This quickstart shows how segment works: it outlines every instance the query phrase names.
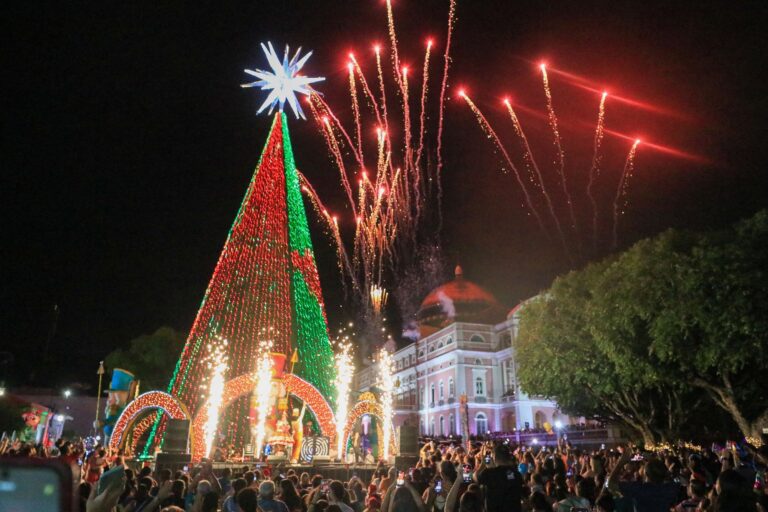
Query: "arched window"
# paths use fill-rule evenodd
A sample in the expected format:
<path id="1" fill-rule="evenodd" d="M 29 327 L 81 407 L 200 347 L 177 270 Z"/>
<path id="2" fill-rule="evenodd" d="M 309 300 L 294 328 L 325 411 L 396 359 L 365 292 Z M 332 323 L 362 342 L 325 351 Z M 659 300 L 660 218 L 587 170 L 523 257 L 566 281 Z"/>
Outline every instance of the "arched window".
<path id="1" fill-rule="evenodd" d="M 435 435 L 435 420 L 436 419 L 432 418 L 430 424 L 430 435 L 433 436 Z"/>
<path id="2" fill-rule="evenodd" d="M 450 414 L 449 415 L 449 432 L 452 436 L 455 432 L 455 418 L 453 413 L 452 413 Z"/>
<path id="3" fill-rule="evenodd" d="M 485 340 L 482 336 L 475 334 L 476 335 L 472 335 L 470 339 L 470 342 L 477 343 L 483 343 L 486 341 Z"/>
<path id="4" fill-rule="evenodd" d="M 488 425 L 487 418 L 485 414 L 481 412 L 478 412 L 475 417 L 476 435 L 480 435 L 485 434 L 488 430 Z"/>
<path id="5" fill-rule="evenodd" d="M 444 381 L 442 380 L 440 380 L 439 385 L 439 399 L 442 400 L 444 399 Z"/>
<path id="6" fill-rule="evenodd" d="M 443 344 L 442 342 L 438 342 L 437 348 L 438 350 L 442 348 L 443 348 Z"/>
<path id="7" fill-rule="evenodd" d="M 433 382 L 430 386 L 430 397 L 431 399 L 430 404 L 433 405 L 435 401 L 435 385 Z"/>
<path id="8" fill-rule="evenodd" d="M 547 421 L 546 419 L 546 415 L 545 413 L 541 411 L 537 411 L 535 414 L 534 418 L 535 428 L 539 429 L 543 428 L 543 424 Z"/>
<path id="9" fill-rule="evenodd" d="M 446 340 L 446 345 L 449 344 L 453 343 L 453 341 L 452 337 L 448 337 L 447 342 Z"/>
<path id="10" fill-rule="evenodd" d="M 449 392 L 449 397 L 454 397 L 455 393 L 455 389 L 454 380 L 453 378 L 449 378 L 449 382 L 448 386 Z"/>
<path id="11" fill-rule="evenodd" d="M 475 380 L 475 395 L 478 396 L 483 396 L 485 395 L 485 391 L 484 380 L 481 376 L 477 376 Z"/>
<path id="12" fill-rule="evenodd" d="M 439 421 L 439 434 L 440 436 L 444 436 L 445 434 L 445 429 L 444 416 L 440 416 Z"/>
<path id="13" fill-rule="evenodd" d="M 421 420 L 420 421 L 420 430 L 422 434 L 423 435 L 427 435 L 427 433 L 425 423 L 423 419 Z"/>
<path id="14" fill-rule="evenodd" d="M 476 358 L 474 362 L 475 365 L 481 365 L 483 364 L 481 359 L 477 358 Z"/>

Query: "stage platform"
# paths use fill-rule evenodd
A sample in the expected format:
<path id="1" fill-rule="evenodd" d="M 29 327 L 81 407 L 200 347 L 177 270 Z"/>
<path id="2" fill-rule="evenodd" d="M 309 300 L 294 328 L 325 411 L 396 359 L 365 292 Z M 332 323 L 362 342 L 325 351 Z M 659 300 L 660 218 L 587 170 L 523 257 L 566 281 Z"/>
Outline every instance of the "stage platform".
<path id="1" fill-rule="evenodd" d="M 289 469 L 293 469 L 299 475 L 305 471 L 311 475 L 320 474 L 327 479 L 347 481 L 354 476 L 359 477 L 365 484 L 369 483 L 377 466 L 366 464 L 347 464 L 325 461 L 312 464 L 292 464 L 278 461 L 258 462 L 213 462 L 214 474 L 220 475 L 223 469 L 230 468 L 235 473 L 241 472 L 246 465 L 249 469 L 261 469 L 268 468 L 272 475 L 280 473 L 285 474 Z"/>

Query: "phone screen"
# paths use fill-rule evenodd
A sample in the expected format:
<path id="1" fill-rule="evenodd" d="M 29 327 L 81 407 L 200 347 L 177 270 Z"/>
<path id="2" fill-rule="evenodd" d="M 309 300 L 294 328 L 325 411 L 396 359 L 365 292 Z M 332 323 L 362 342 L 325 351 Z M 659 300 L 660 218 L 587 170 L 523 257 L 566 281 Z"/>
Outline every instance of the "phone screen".
<path id="1" fill-rule="evenodd" d="M 439 479 L 438 478 L 435 482 L 435 492 L 438 493 L 442 492 L 442 481 Z"/>
<path id="2" fill-rule="evenodd" d="M 491 457 L 490 455 L 486 455 L 484 459 L 485 464 L 490 464 L 491 462 Z"/>
<path id="3" fill-rule="evenodd" d="M 0 466 L 0 502 L 3 510 L 34 510 L 38 512 L 59 512 L 62 502 L 62 483 L 59 475 L 52 468 L 40 467 L 8 467 Z"/>
<path id="4" fill-rule="evenodd" d="M 471 481 L 472 474 L 471 471 L 471 467 L 468 465 L 464 465 L 463 468 L 463 478 L 464 482 L 468 482 Z"/>
<path id="5" fill-rule="evenodd" d="M 404 485 L 404 480 L 405 474 L 403 471 L 399 471 L 396 483 L 397 486 L 399 487 L 403 485 Z"/>

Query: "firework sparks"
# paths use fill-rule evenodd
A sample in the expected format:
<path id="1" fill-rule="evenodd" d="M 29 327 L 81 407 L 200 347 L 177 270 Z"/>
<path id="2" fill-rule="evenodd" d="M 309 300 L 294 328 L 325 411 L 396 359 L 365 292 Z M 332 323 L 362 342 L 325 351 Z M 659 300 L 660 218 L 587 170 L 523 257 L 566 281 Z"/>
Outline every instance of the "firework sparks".
<path id="1" fill-rule="evenodd" d="M 346 422 L 351 384 L 354 373 L 354 367 L 352 355 L 352 346 L 348 337 L 337 342 L 337 352 L 335 356 L 337 383 L 336 426 L 337 446 L 337 453 L 340 460 L 345 461 L 344 438 L 344 429 Z"/>
<path id="2" fill-rule="evenodd" d="M 325 100 L 314 91 L 309 98 L 310 109 L 316 125 L 326 143 L 332 163 L 337 167 L 355 224 L 354 237 L 349 244 L 344 244 L 337 224 L 325 211 L 309 183 L 303 189 L 329 226 L 338 249 L 345 280 L 356 295 L 362 317 L 373 318 L 385 302 L 374 304 L 377 298 L 370 293 L 372 289 L 383 288 L 383 284 L 395 270 L 396 262 L 411 259 L 415 249 L 423 238 L 432 239 L 435 230 L 427 230 L 423 220 L 439 218 L 439 200 L 436 213 L 427 207 L 435 198 L 430 160 L 426 148 L 431 144 L 427 141 L 429 102 L 429 70 L 432 40 L 428 40 L 423 64 L 417 128 L 411 116 L 411 101 L 413 69 L 401 62 L 391 0 L 386 1 L 386 19 L 389 35 L 392 76 L 385 74 L 381 59 L 382 46 L 374 45 L 375 62 L 378 91 L 374 93 L 365 78 L 364 69 L 352 53 L 348 54 L 348 83 L 353 121 L 348 131 Z M 402 130 L 390 131 L 390 126 L 400 125 L 399 121 L 390 122 L 387 104 L 387 86 L 392 80 L 395 84 L 396 95 L 401 99 L 397 116 L 402 123 Z M 372 113 L 360 107 L 358 85 L 371 108 Z M 366 154 L 375 144 L 375 166 L 368 167 Z M 453 30 L 456 1 L 450 1 L 449 30 Z M 350 184 L 352 171 L 356 174 L 357 190 Z M 447 64 L 443 78 L 443 92 L 447 84 Z M 373 118 L 376 124 L 369 128 L 367 122 Z M 438 109 L 443 109 L 443 97 Z M 367 135 L 376 132 L 375 138 Z"/>
<path id="3" fill-rule="evenodd" d="M 372 285 L 370 291 L 370 295 L 375 315 L 380 315 L 384 306 L 385 306 L 388 298 L 388 294 L 387 290 L 377 285 Z"/>
<path id="4" fill-rule="evenodd" d="M 456 0 L 450 0 L 448 19 L 448 24 L 444 56 L 444 64 L 439 99 L 437 139 L 437 162 L 436 175 L 438 192 L 437 196 L 438 204 L 438 215 L 440 215 L 440 203 L 442 199 L 442 189 L 440 176 L 443 165 L 442 156 L 442 137 L 444 122 L 444 108 L 449 70 L 451 60 L 450 51 L 456 15 Z M 439 216 L 440 224 L 443 217 Z"/>
<path id="5" fill-rule="evenodd" d="M 215 441 L 221 409 L 225 380 L 225 374 L 228 368 L 228 361 L 226 353 L 226 349 L 228 342 L 225 340 L 217 340 L 219 341 L 208 345 L 209 356 L 207 365 L 211 372 L 207 401 L 207 418 L 204 426 L 205 434 L 206 455 L 210 455 Z"/>
<path id="6" fill-rule="evenodd" d="M 601 158 L 600 152 L 602 140 L 604 136 L 605 104 L 607 96 L 607 92 L 603 92 L 599 103 L 597 124 L 595 128 L 593 156 L 588 176 L 587 195 L 591 205 L 593 216 L 592 220 L 593 240 L 593 247 L 596 248 L 598 241 L 598 209 L 596 201 L 593 194 L 593 188 L 595 180 L 599 174 L 599 170 Z"/>
<path id="7" fill-rule="evenodd" d="M 520 187 L 524 194 L 526 204 L 530 212 L 536 219 L 543 233 L 548 236 L 547 230 L 539 213 L 533 203 L 527 187 L 520 174 L 517 168 L 512 161 L 506 148 L 487 119 L 473 101 L 469 97 L 465 90 L 459 90 L 459 96 L 464 99 L 474 114 L 483 130 L 487 136 L 496 146 L 502 154 L 507 165 L 512 171 Z"/>
<path id="8" fill-rule="evenodd" d="M 558 120 L 554 109 L 551 91 L 545 64 L 543 62 L 540 67 L 545 94 L 549 121 L 554 137 L 554 143 L 557 155 L 557 159 L 556 166 L 565 198 L 567 204 L 571 222 L 571 228 L 576 232 L 576 219 L 571 196 L 568 189 L 565 171 L 565 158 L 558 126 Z"/>
<path id="9" fill-rule="evenodd" d="M 623 214 L 626 207 L 626 200 L 630 177 L 631 179 L 634 169 L 634 164 L 637 147 L 641 143 L 640 139 L 636 139 L 631 148 L 627 156 L 617 189 L 613 204 L 613 229 L 612 248 L 615 249 L 618 245 L 618 223 L 620 214 Z M 622 198 L 624 198 L 624 203 L 621 207 L 623 211 L 619 211 L 619 204 Z"/>
<path id="10" fill-rule="evenodd" d="M 570 253 L 560 221 L 554 209 L 553 203 L 547 190 L 545 182 L 540 169 L 535 159 L 522 126 L 513 108 L 509 99 L 504 99 L 505 106 L 513 124 L 515 132 L 522 144 L 524 155 L 524 161 L 526 165 L 536 173 L 537 180 L 531 180 L 535 183 L 537 183 L 547 204 L 549 212 L 555 224 L 561 244 L 566 255 L 570 255 Z"/>
<path id="11" fill-rule="evenodd" d="M 256 404 L 257 419 L 255 429 L 255 440 L 256 450 L 255 452 L 260 458 L 266 435 L 266 421 L 270 406 L 270 399 L 272 372 L 273 362 L 270 353 L 273 345 L 271 341 L 262 341 L 259 345 L 259 353 L 256 366 L 256 373 L 257 383 L 254 392 L 256 396 Z"/>
<path id="12" fill-rule="evenodd" d="M 379 352 L 378 362 L 379 384 L 381 391 L 380 399 L 383 416 L 382 420 L 383 440 L 383 460 L 388 460 L 390 456 L 390 449 L 393 415 L 393 394 L 395 385 L 394 378 L 394 362 L 390 353 L 383 347 Z"/>

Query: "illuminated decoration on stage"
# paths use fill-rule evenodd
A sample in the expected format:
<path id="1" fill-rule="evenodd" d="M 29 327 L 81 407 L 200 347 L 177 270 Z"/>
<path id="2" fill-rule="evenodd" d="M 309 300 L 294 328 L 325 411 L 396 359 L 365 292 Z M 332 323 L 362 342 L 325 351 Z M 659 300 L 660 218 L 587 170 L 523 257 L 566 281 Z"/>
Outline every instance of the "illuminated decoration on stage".
<path id="1" fill-rule="evenodd" d="M 308 436 L 310 437 L 305 437 L 302 443 L 300 454 L 301 454 L 301 459 L 306 462 L 311 462 L 314 458 L 319 456 L 324 457 L 330 455 L 330 439 L 326 436 Z"/>
<path id="2" fill-rule="evenodd" d="M 273 350 L 289 357 L 296 351 L 297 359 L 293 372 L 316 387 L 329 402 L 336 401 L 332 384 L 336 374 L 326 321 L 321 289 L 289 134 L 286 113 L 280 112 L 275 115 L 263 152 L 231 229 L 193 325 L 170 382 L 168 391 L 186 404 L 194 416 L 206 401 L 200 397 L 200 386 L 205 376 L 203 357 L 206 345 L 218 337 L 229 340 L 227 352 L 229 368 L 225 378 L 231 379 L 254 371 L 258 353 L 257 340 L 270 339 L 274 344 Z M 227 442 L 240 448 L 250 441 L 249 397 L 244 396 L 221 412 L 220 424 L 227 425 Z M 274 54 L 268 58 L 282 95 L 289 104 L 303 82 L 295 75 L 308 57 L 289 59 L 287 71 L 275 71 Z M 156 435 L 163 431 L 159 419 L 154 425 L 145 453 L 152 447 Z"/>
<path id="3" fill-rule="evenodd" d="M 159 391 L 150 391 L 139 396 L 128 404 L 116 422 L 114 428 L 109 444 L 110 449 L 116 450 L 120 448 L 124 442 L 126 433 L 131 431 L 134 423 L 143 415 L 148 412 L 160 409 L 172 419 L 190 419 L 189 413 L 186 407 L 172 395 Z"/>
<path id="4" fill-rule="evenodd" d="M 282 382 L 288 394 L 298 399 L 305 404 L 316 420 L 322 435 L 332 439 L 335 434 L 335 424 L 333 411 L 328 403 L 317 389 L 311 384 L 292 374 L 287 374 L 282 377 Z M 221 405 L 222 410 L 243 397 L 248 397 L 254 390 L 260 382 L 255 374 L 244 374 L 224 383 Z M 190 440 L 192 458 L 196 461 L 205 456 L 205 446 L 204 426 L 207 415 L 204 405 L 192 420 Z"/>
<path id="5" fill-rule="evenodd" d="M 383 434 L 383 460 L 388 460 L 392 452 L 390 449 L 391 435 L 393 428 L 393 393 L 395 385 L 394 380 L 394 362 L 390 353 L 384 348 L 379 351 L 378 365 L 379 377 L 379 383 L 378 385 L 381 390 L 380 403 L 381 401 L 381 414 Z"/>
<path id="6" fill-rule="evenodd" d="M 336 380 L 338 394 L 336 404 L 336 412 L 335 417 L 336 425 L 337 447 L 337 457 L 344 461 L 343 431 L 345 419 L 347 415 L 350 390 L 354 372 L 354 366 L 351 351 L 351 343 L 348 341 L 341 341 L 337 346 L 337 352 L 335 356 L 336 364 L 337 382 Z"/>
<path id="7" fill-rule="evenodd" d="M 258 358 L 256 366 L 256 386 L 254 392 L 256 400 L 256 412 L 257 416 L 255 430 L 255 453 L 257 457 L 261 457 L 263 444 L 266 436 L 265 426 L 270 406 L 270 399 L 271 383 L 273 371 L 273 362 L 270 353 L 272 346 L 272 342 L 261 342 L 260 347 L 261 353 Z"/>
<path id="8" fill-rule="evenodd" d="M 262 42 L 261 47 L 265 54 L 272 72 L 265 71 L 244 69 L 245 72 L 260 80 L 240 86 L 245 88 L 258 87 L 265 91 L 270 91 L 266 99 L 258 110 L 257 115 L 269 107 L 268 115 L 272 113 L 276 105 L 282 113 L 287 100 L 297 119 L 306 119 L 302 109 L 296 98 L 296 93 L 309 95 L 311 90 L 308 86 L 313 83 L 324 81 L 324 77 L 306 77 L 298 74 L 312 54 L 311 51 L 300 58 L 301 47 L 289 61 L 289 47 L 286 46 L 282 63 L 278 57 L 271 43 L 269 41 L 266 47 Z"/>
<path id="9" fill-rule="evenodd" d="M 211 374 L 206 405 L 205 407 L 206 417 L 204 428 L 206 454 L 210 456 L 216 436 L 224 388 L 224 375 L 227 369 L 226 340 L 222 340 L 218 343 L 214 344 L 209 344 L 209 360 L 208 364 Z"/>
<path id="10" fill-rule="evenodd" d="M 348 446 L 350 438 L 353 432 L 356 423 L 365 416 L 368 415 L 378 418 L 383 424 L 385 414 L 380 404 L 375 401 L 375 397 L 371 395 L 357 402 L 349 411 L 344 428 L 344 441 L 343 446 Z M 391 453 L 397 453 L 397 449 L 395 441 L 394 428 L 390 420 L 389 427 L 389 434 L 386 434 L 385 425 L 381 425 L 384 432 L 382 436 L 388 439 L 387 448 L 386 452 Z"/>

